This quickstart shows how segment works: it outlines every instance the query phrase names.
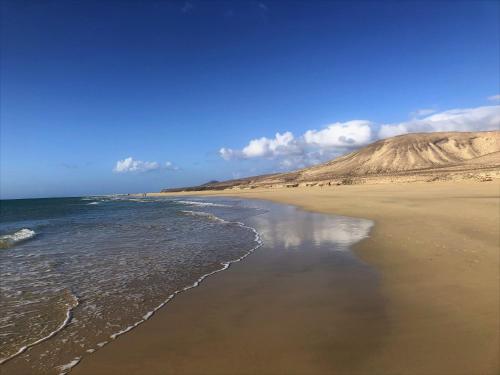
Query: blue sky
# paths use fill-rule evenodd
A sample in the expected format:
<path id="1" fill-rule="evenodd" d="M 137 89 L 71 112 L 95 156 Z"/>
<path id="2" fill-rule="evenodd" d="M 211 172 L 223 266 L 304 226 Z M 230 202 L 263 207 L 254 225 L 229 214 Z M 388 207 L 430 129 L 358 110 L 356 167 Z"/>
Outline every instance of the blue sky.
<path id="1" fill-rule="evenodd" d="M 380 138 L 408 132 L 443 130 L 482 130 L 499 128 L 499 4 L 494 1 L 353 2 L 231 1 L 26 1 L 2 0 L 0 131 L 0 193 L 2 198 L 58 196 L 151 191 L 172 187 L 294 168 L 322 161 Z"/>

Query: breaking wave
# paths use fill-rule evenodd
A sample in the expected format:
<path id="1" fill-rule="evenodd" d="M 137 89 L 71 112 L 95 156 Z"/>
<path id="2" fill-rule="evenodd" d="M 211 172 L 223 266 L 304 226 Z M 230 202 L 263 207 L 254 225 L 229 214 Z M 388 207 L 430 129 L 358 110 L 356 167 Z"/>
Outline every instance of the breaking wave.
<path id="1" fill-rule="evenodd" d="M 214 221 L 222 223 L 229 223 L 229 222 L 216 216 L 209 213 L 197 211 L 184 210 L 180 211 L 185 214 L 193 216 L 197 216 L 201 217 Z"/>
<path id="2" fill-rule="evenodd" d="M 182 200 L 178 200 L 177 203 L 179 203 L 192 206 L 205 207 L 232 207 L 231 205 L 216 203 L 206 202 L 196 201 Z"/>
<path id="3" fill-rule="evenodd" d="M 30 229 L 24 228 L 12 234 L 9 234 L 0 236 L 0 248 L 8 248 L 16 245 L 17 243 L 25 241 L 30 239 L 36 236 L 36 232 Z"/>

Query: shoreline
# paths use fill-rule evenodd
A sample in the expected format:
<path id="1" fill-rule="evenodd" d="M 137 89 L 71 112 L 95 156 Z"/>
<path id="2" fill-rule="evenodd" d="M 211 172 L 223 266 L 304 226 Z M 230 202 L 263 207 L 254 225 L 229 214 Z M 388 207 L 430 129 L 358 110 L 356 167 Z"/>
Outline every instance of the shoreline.
<path id="1" fill-rule="evenodd" d="M 294 205 L 309 211 L 367 218 L 376 222 L 370 237 L 354 246 L 355 253 L 382 273 L 381 290 L 387 301 L 387 312 L 391 327 L 390 335 L 378 338 L 379 350 L 370 358 L 366 358 L 365 365 L 366 372 L 409 374 L 468 374 L 472 373 L 497 374 L 500 370 L 499 358 L 500 346 L 500 280 L 499 269 L 500 187 L 498 181 L 488 182 L 448 182 L 378 185 L 358 185 L 327 188 L 260 189 L 241 191 L 191 192 L 187 195 L 210 196 L 214 195 L 261 199 Z"/>
<path id="2" fill-rule="evenodd" d="M 316 290 L 310 284 L 333 276 L 317 262 L 312 268 L 315 272 L 282 290 L 274 284 L 287 276 L 295 276 L 285 258 L 276 259 L 256 256 L 223 273 L 219 273 L 187 294 L 183 294 L 167 309 L 160 309 L 154 318 L 88 357 L 71 371 L 77 374 L 103 374 L 120 370 L 130 373 L 263 373 L 450 374 L 497 374 L 499 370 L 499 248 L 499 206 L 500 186 L 496 183 L 455 183 L 442 183 L 383 185 L 361 185 L 326 188 L 267 189 L 236 192 L 219 191 L 182 194 L 147 194 L 163 196 L 222 196 L 266 200 L 295 206 L 306 211 L 365 218 L 375 222 L 369 237 L 351 247 L 357 256 L 380 273 L 380 299 L 385 306 L 372 310 L 360 306 L 347 308 L 350 317 L 325 315 L 323 309 L 333 300 L 327 288 Z M 308 330 L 295 337 L 294 343 L 304 341 L 303 350 L 296 350 L 291 343 L 280 342 L 281 347 L 268 347 L 270 357 L 258 351 L 261 341 L 275 343 L 277 334 L 288 335 L 288 331 L 276 333 L 276 325 L 283 324 L 302 329 L 315 325 L 315 320 L 303 320 L 302 316 L 284 317 L 289 311 L 273 307 L 276 302 L 287 305 L 294 301 L 293 308 L 310 317 L 318 313 L 323 327 L 339 326 L 341 331 L 322 339 L 320 346 L 311 346 Z M 310 355 L 326 355 L 333 367 L 319 367 Z M 270 261 L 274 268 L 279 268 L 279 277 L 265 269 Z M 260 287 L 263 282 L 272 289 L 265 291 Z M 352 324 L 360 317 L 361 328 Z M 294 294 L 302 295 L 300 302 L 294 299 Z M 290 294 L 288 301 L 280 296 Z M 316 302 L 310 305 L 310 294 Z M 223 361 L 213 353 L 226 357 Z"/>
<path id="3" fill-rule="evenodd" d="M 111 343 L 121 336 L 131 331 L 147 321 L 160 310 L 177 296 L 182 293 L 197 287 L 206 279 L 220 272 L 227 270 L 232 265 L 241 261 L 263 246 L 263 242 L 259 233 L 256 229 L 241 222 L 233 221 L 228 221 L 214 216 L 215 219 L 221 222 L 235 224 L 239 227 L 250 230 L 254 235 L 254 246 L 237 258 L 225 261 L 219 263 L 220 268 L 214 270 L 201 276 L 192 283 L 180 288 L 169 295 L 158 305 L 143 315 L 140 320 L 110 335 L 108 340 L 97 344 L 98 348 L 93 348 L 86 351 L 86 355 L 81 355 L 72 359 L 71 361 L 56 368 L 59 369 L 59 374 L 63 375 L 68 373 L 81 362 L 84 358 Z M 72 321 L 72 310 L 79 305 L 79 300 L 75 297 L 76 304 L 67 311 L 65 319 L 57 329 L 51 332 L 46 336 L 22 347 L 15 353 L 7 357 L 0 359 L 0 364 L 2 370 L 13 371 L 13 373 L 31 371 L 23 367 L 24 363 L 18 364 L 13 364 L 13 366 L 1 366 L 11 361 L 15 361 L 20 355 L 33 348 L 35 353 L 39 348 L 37 345 L 44 342 L 55 336 L 67 326 Z"/>
<path id="4" fill-rule="evenodd" d="M 77 374 L 104 374 L 114 372 L 132 374 L 173 374 L 296 373 L 330 373 L 337 368 L 347 369 L 357 365 L 357 359 L 374 350 L 372 338 L 386 331 L 384 316 L 383 301 L 377 291 L 378 274 L 353 254 L 350 245 L 366 237 L 372 226 L 372 221 L 307 212 L 294 206 L 261 202 L 256 202 L 256 207 L 270 209 L 264 214 L 244 218 L 245 225 L 255 228 L 262 236 L 263 246 L 242 262 L 223 273 L 219 273 L 188 293 L 179 295 L 172 304 L 158 312 L 155 317 L 82 361 L 73 371 Z M 364 338 L 360 344 L 356 338 Z"/>
<path id="5" fill-rule="evenodd" d="M 105 342 L 100 345 L 100 348 L 113 343 L 119 337 L 137 328 L 141 325 L 146 322 L 162 309 L 178 295 L 191 289 L 199 287 L 204 280 L 218 273 L 225 271 L 233 264 L 241 261 L 260 248 L 263 244 L 259 233 L 254 228 L 239 222 L 232 222 L 240 226 L 251 230 L 255 235 L 254 241 L 256 245 L 250 249 L 240 257 L 238 258 L 220 263 L 221 268 L 215 270 L 203 275 L 197 279 L 194 283 L 177 290 L 166 297 L 167 298 L 152 310 L 143 315 L 142 319 L 132 325 L 125 328 L 120 331 L 115 333 L 110 336 L 110 340 Z M 62 371 L 60 375 L 66 374 L 72 371 L 85 357 L 76 357 L 72 362 L 60 367 L 61 371 Z M 92 348 L 92 352 L 87 352 L 87 354 L 92 354 L 97 350 Z"/>

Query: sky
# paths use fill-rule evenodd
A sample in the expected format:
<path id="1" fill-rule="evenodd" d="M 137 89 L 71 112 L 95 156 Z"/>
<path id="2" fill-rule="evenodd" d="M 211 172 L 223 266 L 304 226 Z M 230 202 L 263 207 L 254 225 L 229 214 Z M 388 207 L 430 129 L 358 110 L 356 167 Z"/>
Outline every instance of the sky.
<path id="1" fill-rule="evenodd" d="M 379 139 L 410 132 L 457 130 L 461 131 L 498 129 L 500 122 L 499 2 L 493 1 L 347 1 L 119 1 L 51 1 L 1 0 L 0 111 L 0 195 L 1 199 L 144 192 L 297 168 L 325 161 Z"/>

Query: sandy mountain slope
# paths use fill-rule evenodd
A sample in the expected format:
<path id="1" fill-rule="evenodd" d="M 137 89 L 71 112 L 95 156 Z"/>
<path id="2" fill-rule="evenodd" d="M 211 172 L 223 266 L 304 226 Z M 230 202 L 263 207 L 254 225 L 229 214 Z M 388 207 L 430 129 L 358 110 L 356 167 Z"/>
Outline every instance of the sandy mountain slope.
<path id="1" fill-rule="evenodd" d="M 376 174 L 387 174 L 465 164 L 472 164 L 476 158 L 481 165 L 480 159 L 488 160 L 488 164 L 495 164 L 500 165 L 500 131 L 491 131 L 489 132 L 444 132 L 407 134 L 378 141 L 359 150 L 326 163 L 299 171 L 302 179 L 307 179 L 326 174 L 360 176 Z"/>
<path id="2" fill-rule="evenodd" d="M 308 182 L 320 181 L 340 183 L 346 178 L 355 178 L 350 183 L 357 183 L 361 179 L 385 179 L 389 176 L 404 176 L 407 181 L 416 180 L 410 176 L 428 176 L 423 180 L 431 180 L 456 178 L 454 174 L 460 173 L 468 178 L 477 173 L 487 171 L 494 171 L 496 175 L 500 175 L 500 131 L 486 131 L 484 132 L 446 132 L 406 134 L 378 141 L 358 150 L 328 162 L 293 172 L 252 177 L 220 182 L 210 183 L 195 187 L 175 189 L 164 189 L 164 191 L 174 191 L 223 189 L 237 187 L 241 188 L 263 186 L 290 185 Z M 478 175 L 479 179 L 485 178 Z"/>

